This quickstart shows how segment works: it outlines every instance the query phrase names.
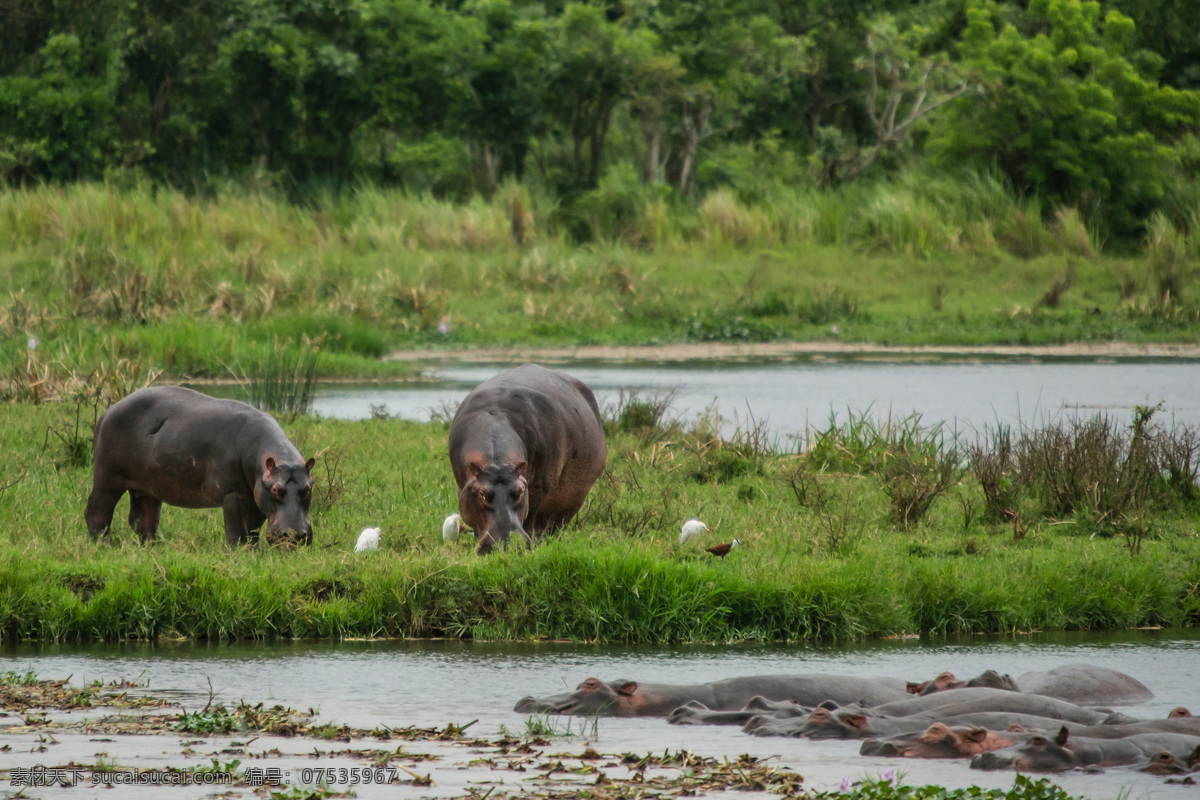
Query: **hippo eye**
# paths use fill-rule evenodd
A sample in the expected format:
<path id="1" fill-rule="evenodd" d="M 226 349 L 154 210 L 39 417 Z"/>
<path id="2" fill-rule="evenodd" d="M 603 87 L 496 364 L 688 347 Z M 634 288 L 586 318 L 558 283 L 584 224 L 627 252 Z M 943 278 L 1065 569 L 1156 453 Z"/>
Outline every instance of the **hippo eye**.
<path id="1" fill-rule="evenodd" d="M 519 499 L 524 495 L 524 490 L 521 486 L 517 486 L 514 492 L 514 498 Z"/>
<path id="2" fill-rule="evenodd" d="M 304 500 L 308 500 L 311 495 L 311 487 L 305 487 L 301 492 L 301 498 Z"/>
<path id="3" fill-rule="evenodd" d="M 284 491 L 281 485 L 276 484 L 272 487 L 271 492 L 275 499 L 280 500 L 284 499 Z"/>

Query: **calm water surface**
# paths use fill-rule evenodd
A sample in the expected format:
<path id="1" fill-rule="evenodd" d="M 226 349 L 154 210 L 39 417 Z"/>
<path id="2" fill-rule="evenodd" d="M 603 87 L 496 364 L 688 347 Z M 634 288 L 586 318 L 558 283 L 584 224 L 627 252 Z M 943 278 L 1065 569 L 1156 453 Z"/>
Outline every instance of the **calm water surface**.
<path id="1" fill-rule="evenodd" d="M 207 702 L 209 680 L 223 702 L 270 700 L 298 708 L 315 707 L 329 720 L 366 728 L 379 724 L 435 726 L 477 720 L 475 732 L 494 736 L 503 727 L 522 733 L 526 716 L 511 711 L 519 697 L 563 692 L 590 676 L 664 682 L 702 682 L 734 676 L 784 672 L 818 672 L 924 680 L 947 668 L 963 677 L 991 667 L 1014 675 L 1084 661 L 1124 671 L 1144 681 L 1157 695 L 1153 702 L 1124 711 L 1147 718 L 1161 717 L 1178 704 L 1200 711 L 1200 630 L 1177 630 L 1096 635 L 1037 635 L 1004 639 L 925 642 L 905 640 L 836 647 L 720 646 L 635 648 L 439 642 L 367 642 L 152 646 L 135 645 L 18 647 L 0 651 L 0 670 L 32 668 L 40 677 L 84 680 L 140 677 L 149 681 L 151 693 L 176 699 L 194 709 Z M 735 727 L 676 727 L 657 719 L 601 719 L 596 742 L 606 753 L 684 748 L 706 755 L 774 755 L 802 772 L 814 786 L 829 788 L 843 776 L 876 776 L 889 766 L 900 766 L 911 783 L 934 782 L 952 785 L 1009 786 L 1012 775 L 972 772 L 964 762 L 903 762 L 859 757 L 857 742 L 824 742 L 747 736 Z M 1068 790 L 1105 798 L 1132 791 L 1134 797 L 1194 797 L 1195 788 L 1167 786 L 1159 779 L 1112 769 L 1099 775 L 1067 774 L 1055 779 Z"/>
<path id="2" fill-rule="evenodd" d="M 727 421 L 765 421 L 772 432 L 784 438 L 802 433 L 810 426 L 824 427 L 832 413 L 843 418 L 847 410 L 868 411 L 877 418 L 904 417 L 916 412 L 928 423 L 944 421 L 964 431 L 997 424 L 1034 424 L 1059 415 L 1107 413 L 1122 421 L 1130 418 L 1134 405 L 1164 404 L 1163 420 L 1200 426 L 1200 363 L 1184 360 L 1081 361 L 1064 359 L 1030 360 L 869 360 L 859 358 L 727 365 L 718 363 L 618 364 L 572 363 L 559 367 L 587 383 L 596 393 L 602 407 L 614 405 L 622 391 L 674 392 L 672 409 L 688 420 L 714 406 Z M 426 370 L 433 383 L 422 387 L 326 386 L 319 389 L 313 411 L 326 417 L 369 418 L 372 405 L 385 406 L 388 413 L 410 419 L 427 420 L 433 411 L 455 406 L 472 387 L 505 369 L 495 365 L 450 364 Z"/>

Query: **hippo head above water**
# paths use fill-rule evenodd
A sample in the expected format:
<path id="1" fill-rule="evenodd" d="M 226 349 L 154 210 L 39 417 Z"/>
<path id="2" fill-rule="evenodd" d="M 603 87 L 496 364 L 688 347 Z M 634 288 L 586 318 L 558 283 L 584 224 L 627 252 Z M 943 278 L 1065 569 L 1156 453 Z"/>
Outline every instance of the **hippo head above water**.
<path id="1" fill-rule="evenodd" d="M 1034 734 L 1023 744 L 991 752 L 984 752 L 974 756 L 970 764 L 971 768 L 987 770 L 1014 769 L 1024 772 L 1053 772 L 1062 771 L 1080 765 L 1080 760 L 1071 743 L 1068 728 L 1064 725 L 1054 738 Z"/>
<path id="2" fill-rule="evenodd" d="M 294 536 L 297 542 L 311 543 L 312 531 L 308 516 L 312 492 L 311 470 L 315 464 L 315 458 L 310 458 L 306 463 L 288 464 L 277 462 L 274 457 L 268 456 L 263 461 L 261 474 L 256 481 L 253 489 L 255 502 L 259 509 L 266 517 L 265 535 L 269 536 Z"/>
<path id="3" fill-rule="evenodd" d="M 638 714 L 638 683 L 631 681 L 606 682 L 596 678 L 588 678 L 573 692 L 543 698 L 525 697 L 517 703 L 514 710 L 520 713 L 550 713 L 584 715 L 603 714 L 617 716 L 634 716 Z"/>
<path id="4" fill-rule="evenodd" d="M 459 492 L 459 511 L 464 522 L 477 533 L 478 553 L 484 554 L 506 546 L 511 535 L 516 532 L 527 544 L 531 539 L 522 526 L 529 512 L 528 463 L 523 460 L 511 465 L 505 464 L 483 466 L 482 460 L 470 459 L 466 471 L 467 479 Z"/>
<path id="5" fill-rule="evenodd" d="M 1151 755 L 1148 762 L 1140 768 L 1140 771 L 1158 775 L 1185 774 L 1195 772 L 1200 765 L 1200 745 L 1198 745 L 1184 762 L 1169 751 L 1161 751 Z"/>
<path id="6" fill-rule="evenodd" d="M 953 689 L 982 687 L 1000 689 L 1008 691 L 1021 691 L 1015 681 L 1008 675 L 1002 675 L 996 671 L 990 669 L 985 671 L 978 676 L 967 681 L 961 681 L 952 673 L 947 671 L 941 673 L 932 680 L 921 683 L 907 683 L 908 693 L 923 696 Z"/>

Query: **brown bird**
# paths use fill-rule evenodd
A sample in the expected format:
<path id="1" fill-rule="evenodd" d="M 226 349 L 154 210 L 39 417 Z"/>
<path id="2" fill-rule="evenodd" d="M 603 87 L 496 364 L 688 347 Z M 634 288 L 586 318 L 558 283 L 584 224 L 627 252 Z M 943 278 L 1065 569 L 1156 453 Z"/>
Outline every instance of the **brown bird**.
<path id="1" fill-rule="evenodd" d="M 723 559 L 729 552 L 733 548 L 740 545 L 742 543 L 737 539 L 733 539 L 731 542 L 718 544 L 705 549 L 706 551 Z"/>

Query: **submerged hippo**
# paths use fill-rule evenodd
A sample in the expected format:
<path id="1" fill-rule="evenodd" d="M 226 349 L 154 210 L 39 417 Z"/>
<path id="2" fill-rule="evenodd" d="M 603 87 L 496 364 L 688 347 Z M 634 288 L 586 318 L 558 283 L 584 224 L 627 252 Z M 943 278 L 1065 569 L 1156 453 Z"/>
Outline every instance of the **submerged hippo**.
<path id="1" fill-rule="evenodd" d="M 815 706 L 826 700 L 842 703 L 859 702 L 870 705 L 905 696 L 904 683 L 890 678 L 869 679 L 819 674 L 783 674 L 732 678 L 709 683 L 688 685 L 639 683 L 630 681 L 605 682 L 595 678 L 587 679 L 573 692 L 540 699 L 529 696 L 518 702 L 514 710 L 521 713 L 554 713 L 584 715 L 637 716 L 666 716 L 676 709 L 691 702 L 700 703 L 712 711 L 734 711 L 744 708 L 755 696 L 774 701 L 792 701 L 803 706 Z"/>
<path id="2" fill-rule="evenodd" d="M 1118 739 L 1095 739 L 1073 736 L 1064 725 L 1054 737 L 1034 735 L 1022 744 L 996 751 L 983 753 L 972 758 L 970 767 L 987 770 L 1012 769 L 1028 772 L 1056 772 L 1081 767 L 1102 767 L 1132 765 L 1144 765 L 1163 752 L 1171 753 L 1175 758 L 1186 762 L 1200 744 L 1200 738 L 1174 733 L 1145 733 Z"/>
<path id="3" fill-rule="evenodd" d="M 897 717 L 935 714 L 940 718 L 972 713 L 999 711 L 1026 714 L 1072 722 L 1084 725 L 1099 724 L 1111 716 L 1107 713 L 1050 697 L 982 687 L 967 688 L 915 697 L 877 707 L 874 712 L 881 715 Z"/>
<path id="4" fill-rule="evenodd" d="M 775 701 L 756 695 L 748 701 L 743 708 L 733 711 L 715 711 L 696 701 L 692 701 L 671 711 L 667 718 L 668 723 L 680 725 L 744 725 L 754 716 L 767 715 L 776 719 L 794 718 L 808 715 L 812 710 L 791 700 Z"/>
<path id="5" fill-rule="evenodd" d="M 219 507 L 223 510 L 226 542 L 231 548 L 252 538 L 265 520 L 268 534 L 294 533 L 300 541 L 312 544 L 312 529 L 307 517 L 311 496 L 313 458 L 305 461 L 272 416 L 237 401 L 213 398 L 182 387 L 150 387 L 134 392 L 105 411 L 95 426 L 93 446 L 93 484 L 84 515 L 91 536 L 108 535 L 116 504 L 127 491 L 130 496 L 129 523 L 144 543 L 155 540 L 162 503 L 187 508 Z"/>
<path id="6" fill-rule="evenodd" d="M 1016 679 L 1021 692 L 1046 695 L 1081 705 L 1133 705 L 1143 703 L 1153 699 L 1155 695 L 1149 688 L 1131 676 L 1108 668 L 1085 664 L 1071 664 L 1045 671 L 1029 672 L 1021 675 Z"/>
<path id="7" fill-rule="evenodd" d="M 1199 744 L 1186 760 L 1178 758 L 1170 751 L 1160 751 L 1151 755 L 1148 762 L 1139 769 L 1144 772 L 1159 775 L 1184 774 L 1194 772 L 1200 767 L 1200 746 Z"/>
<path id="8" fill-rule="evenodd" d="M 1154 695 L 1145 685 L 1128 675 L 1108 668 L 1085 664 L 1073 664 L 1054 668 L 1050 670 L 1025 673 L 1015 680 L 994 670 L 987 670 L 976 677 L 966 681 L 960 681 L 950 671 L 943 672 L 930 681 L 908 684 L 908 691 L 913 694 L 924 696 L 940 692 L 965 688 L 986 687 L 1051 697 L 1080 705 L 1134 705 L 1153 699 Z"/>
<path id="9" fill-rule="evenodd" d="M 506 545 L 511 534 L 517 534 L 527 543 L 532 543 L 531 533 L 551 532 L 569 521 L 580 510 L 589 490 L 604 469 L 607 451 L 598 406 L 591 389 L 572 377 L 528 363 L 482 383 L 467 396 L 455 414 L 449 434 L 449 455 L 458 490 L 459 508 L 463 521 L 475 531 L 480 554 Z"/>

